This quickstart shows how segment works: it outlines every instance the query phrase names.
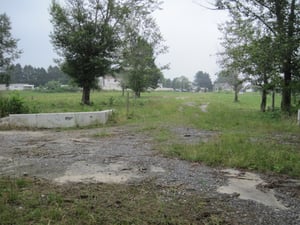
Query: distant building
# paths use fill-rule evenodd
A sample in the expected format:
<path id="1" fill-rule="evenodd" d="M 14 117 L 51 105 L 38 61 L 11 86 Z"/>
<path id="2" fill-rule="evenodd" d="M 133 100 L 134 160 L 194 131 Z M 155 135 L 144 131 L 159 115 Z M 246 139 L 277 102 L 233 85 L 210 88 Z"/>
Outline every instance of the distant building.
<path id="1" fill-rule="evenodd" d="M 232 86 L 228 83 L 227 82 L 223 83 L 215 83 L 213 87 L 213 88 L 215 92 L 228 91 L 233 91 L 233 90 Z"/>
<path id="2" fill-rule="evenodd" d="M 99 83 L 98 81 L 99 87 L 103 90 L 122 90 L 121 85 L 121 81 L 118 79 L 112 76 L 108 75 L 109 76 L 101 77 L 99 79 Z"/>
<path id="3" fill-rule="evenodd" d="M 154 90 L 156 91 L 174 91 L 174 89 L 172 88 L 167 88 L 159 87 Z"/>
<path id="4" fill-rule="evenodd" d="M 21 90 L 19 91 L 24 90 L 32 90 L 34 89 L 34 85 L 26 84 L 9 84 L 8 88 L 6 85 L 2 84 L 0 84 L 0 90 Z"/>
<path id="5" fill-rule="evenodd" d="M 0 84 L 0 91 L 8 90 L 8 86 L 7 88 L 5 84 Z"/>

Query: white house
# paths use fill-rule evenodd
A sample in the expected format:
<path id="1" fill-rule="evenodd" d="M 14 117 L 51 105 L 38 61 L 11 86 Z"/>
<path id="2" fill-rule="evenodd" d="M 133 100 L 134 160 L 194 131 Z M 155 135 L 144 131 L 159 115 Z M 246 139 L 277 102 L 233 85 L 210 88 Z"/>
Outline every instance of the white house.
<path id="1" fill-rule="evenodd" d="M 7 88 L 6 85 L 2 84 L 0 84 L 0 90 L 32 90 L 34 89 L 34 85 L 26 84 L 9 84 L 9 85 Z"/>
<path id="2" fill-rule="evenodd" d="M 119 79 L 112 77 L 114 76 L 107 75 L 109 76 L 101 77 L 100 76 L 98 83 L 101 89 L 104 90 L 122 90 L 121 86 L 120 82 L 121 83 Z"/>
<path id="3" fill-rule="evenodd" d="M 214 87 L 214 91 L 216 92 L 225 91 L 233 91 L 233 87 L 228 83 L 227 82 L 223 83 L 215 83 L 213 89 Z"/>

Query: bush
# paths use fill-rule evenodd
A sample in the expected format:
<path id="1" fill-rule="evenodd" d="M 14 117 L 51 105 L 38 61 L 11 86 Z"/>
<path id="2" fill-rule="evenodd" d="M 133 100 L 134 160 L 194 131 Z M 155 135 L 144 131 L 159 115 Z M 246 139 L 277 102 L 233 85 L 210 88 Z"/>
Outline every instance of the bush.
<path id="1" fill-rule="evenodd" d="M 0 117 L 4 117 L 9 115 L 10 114 L 15 114 L 28 113 L 29 111 L 29 107 L 25 105 L 24 101 L 20 96 L 18 93 L 14 93 L 8 97 L 0 96 Z"/>
<path id="2" fill-rule="evenodd" d="M 73 83 L 69 83 L 68 85 L 63 85 L 58 81 L 52 80 L 48 82 L 45 85 L 35 89 L 37 91 L 47 93 L 54 93 L 71 92 L 75 92 L 80 91 L 80 88 Z"/>

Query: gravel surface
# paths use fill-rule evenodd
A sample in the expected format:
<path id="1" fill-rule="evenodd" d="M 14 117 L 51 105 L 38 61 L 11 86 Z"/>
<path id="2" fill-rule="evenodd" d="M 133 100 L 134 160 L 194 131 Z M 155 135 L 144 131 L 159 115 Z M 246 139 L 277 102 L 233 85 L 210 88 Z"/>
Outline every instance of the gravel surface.
<path id="1" fill-rule="evenodd" d="M 138 184 L 141 180 L 152 180 L 160 187 L 174 187 L 175 192 L 168 194 L 186 195 L 197 194 L 205 196 L 206 201 L 211 203 L 213 212 L 220 213 L 234 224 L 264 224 L 293 225 L 300 224 L 300 182 L 286 177 L 282 177 L 260 174 L 264 182 L 256 187 L 265 192 L 272 190 L 276 198 L 288 209 L 284 210 L 265 205 L 251 200 L 241 200 L 238 193 L 228 194 L 217 193 L 218 188 L 228 183 L 228 178 L 220 168 L 211 168 L 198 163 L 192 163 L 177 159 L 165 157 L 155 150 L 152 138 L 140 132 L 138 127 L 127 126 L 106 128 L 55 131 L 49 130 L 27 131 L 0 131 L 0 176 L 34 176 L 44 178 L 57 183 L 74 182 L 98 182 Z M 193 142 L 193 138 L 203 138 L 204 142 L 216 134 L 208 132 L 203 132 L 192 129 L 182 128 L 170 128 L 170 132 L 175 132 L 181 140 Z"/>

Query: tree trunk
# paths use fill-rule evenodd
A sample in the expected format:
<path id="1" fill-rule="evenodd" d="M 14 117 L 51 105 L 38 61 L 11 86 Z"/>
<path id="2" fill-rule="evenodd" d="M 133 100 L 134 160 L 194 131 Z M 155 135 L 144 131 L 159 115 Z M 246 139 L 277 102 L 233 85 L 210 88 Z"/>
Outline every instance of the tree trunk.
<path id="1" fill-rule="evenodd" d="M 274 113 L 275 109 L 275 91 L 273 88 L 272 95 L 272 110 Z"/>
<path id="2" fill-rule="evenodd" d="M 284 72 L 284 79 L 283 84 L 282 95 L 281 110 L 284 112 L 290 113 L 291 107 L 291 85 L 290 87 L 291 79 L 291 72 L 288 68 L 288 70 Z"/>
<path id="3" fill-rule="evenodd" d="M 238 102 L 238 94 L 239 90 L 238 85 L 234 85 L 234 102 Z"/>
<path id="4" fill-rule="evenodd" d="M 81 103 L 85 105 L 90 105 L 90 88 L 89 86 L 85 86 L 83 87 L 82 98 Z"/>
<path id="5" fill-rule="evenodd" d="M 261 105 L 260 106 L 261 112 L 265 112 L 266 111 L 267 97 L 267 92 L 264 88 L 262 91 Z"/>
<path id="6" fill-rule="evenodd" d="M 291 2 L 290 0 L 290 11 L 288 15 L 287 34 L 286 32 L 285 41 L 283 44 L 286 44 L 286 52 L 284 52 L 283 63 L 284 82 L 283 83 L 282 98 L 281 107 L 282 111 L 283 111 L 289 114 L 291 113 L 291 100 L 292 90 L 291 86 L 292 76 L 292 72 L 295 67 L 292 62 L 293 55 L 296 50 L 299 45 L 296 45 L 297 47 L 295 47 L 294 41 L 297 33 L 295 32 L 296 30 L 296 23 L 297 25 L 296 18 L 296 0 L 292 0 Z M 284 26 L 282 26 L 279 22 L 279 28 L 283 31 L 284 31 Z M 283 20 L 279 17 L 279 21 Z M 283 10 L 282 13 L 283 15 Z"/>
<path id="7" fill-rule="evenodd" d="M 140 98 L 141 94 L 141 92 L 140 91 L 136 91 L 135 93 L 135 97 Z"/>

